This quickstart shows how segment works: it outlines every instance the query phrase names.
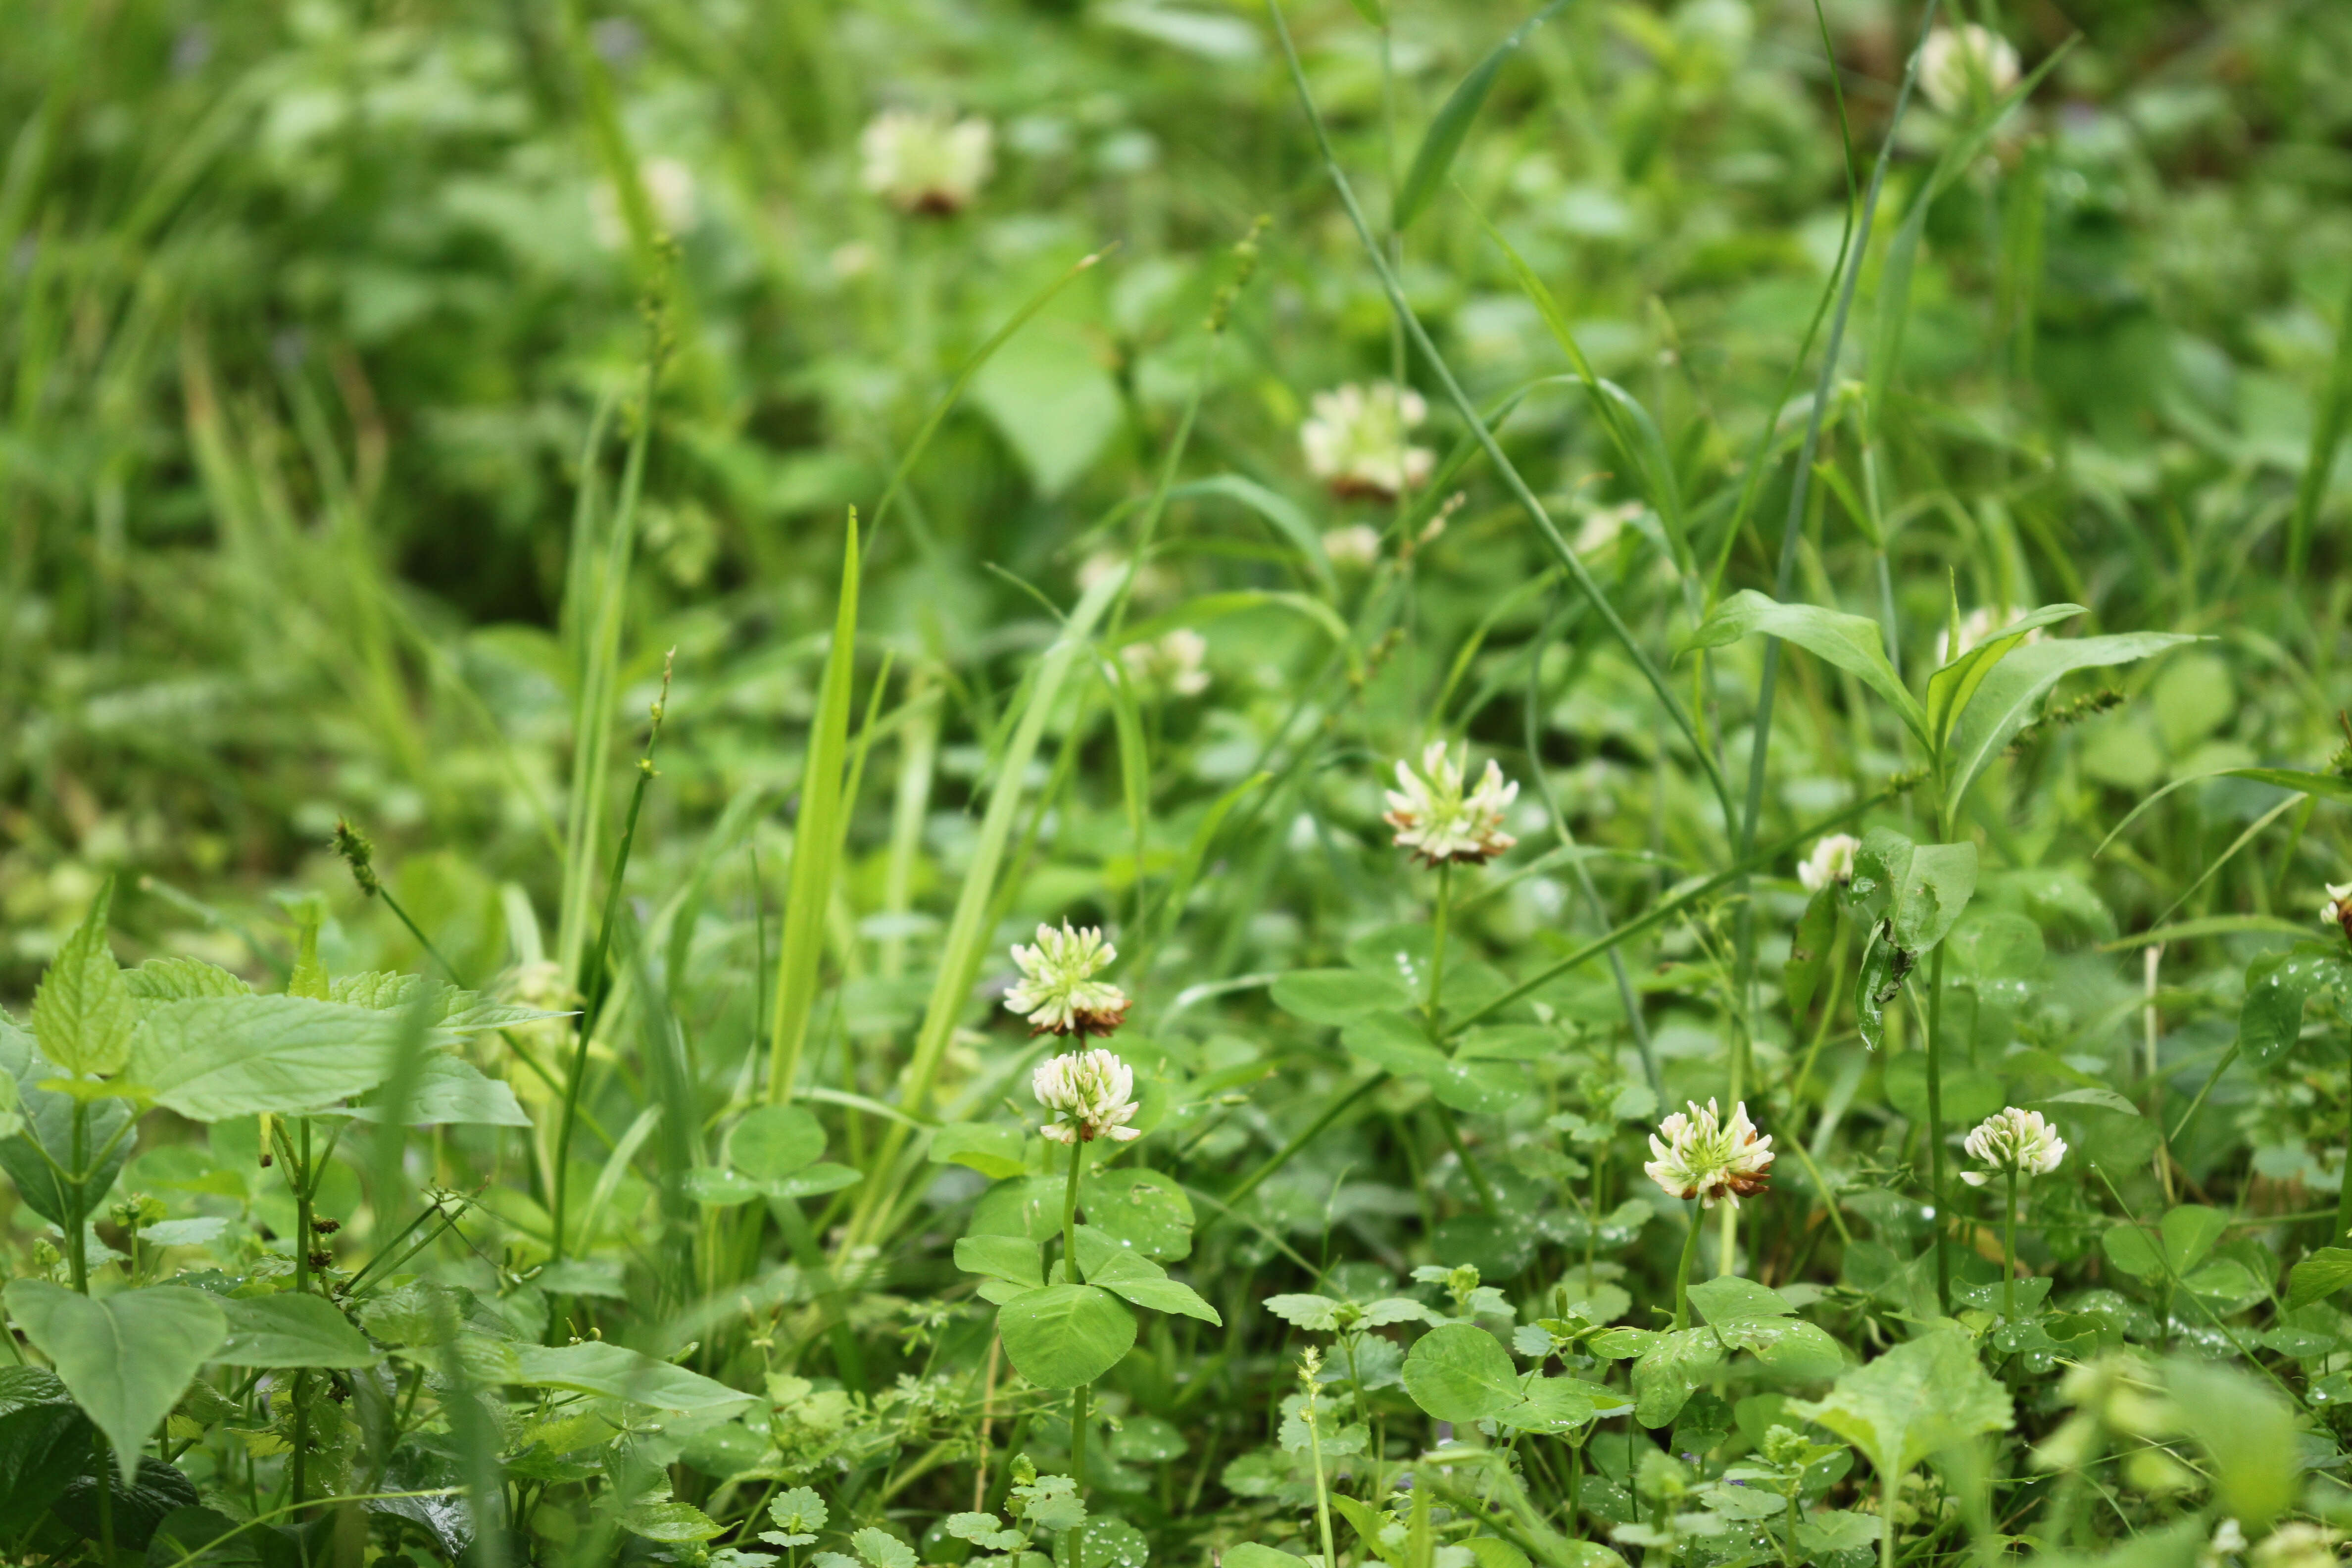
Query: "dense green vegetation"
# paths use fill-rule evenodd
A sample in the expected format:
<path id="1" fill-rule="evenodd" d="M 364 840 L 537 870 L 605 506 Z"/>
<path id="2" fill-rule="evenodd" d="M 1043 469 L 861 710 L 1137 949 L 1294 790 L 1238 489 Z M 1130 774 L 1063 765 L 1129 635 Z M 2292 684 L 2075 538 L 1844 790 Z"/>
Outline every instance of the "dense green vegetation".
<path id="1" fill-rule="evenodd" d="M 2035 1563 L 2305 1568 L 2352 1528 L 2352 10 L 2335 0 L 1652 0 L 1578 5 L 1171 0 L 0 2 L 0 1000 L 2 1561 L 68 1563 L 1140 1567 L 1693 1568 Z"/>

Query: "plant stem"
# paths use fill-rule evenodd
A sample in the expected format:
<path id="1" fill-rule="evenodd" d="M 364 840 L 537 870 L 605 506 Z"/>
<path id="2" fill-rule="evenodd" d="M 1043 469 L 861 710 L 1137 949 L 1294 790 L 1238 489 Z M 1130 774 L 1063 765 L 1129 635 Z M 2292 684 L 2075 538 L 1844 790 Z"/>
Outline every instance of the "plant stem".
<path id="1" fill-rule="evenodd" d="M 1677 1266 L 1675 1284 L 1674 1326 L 1677 1331 L 1689 1327 L 1689 1308 L 1688 1294 L 1689 1278 L 1696 1257 L 1704 1214 L 1703 1207 L 1695 1204 L 1690 1212 L 1685 1244 Z"/>
<path id="2" fill-rule="evenodd" d="M 2004 1265 L 2003 1289 L 2003 1315 L 2006 1321 L 2013 1324 L 2016 1320 L 2014 1283 L 2016 1275 L 2015 1252 L 2015 1220 L 2017 1202 L 2018 1170 L 2013 1163 L 2006 1172 L 2007 1207 L 2004 1212 L 2003 1258 Z"/>
<path id="3" fill-rule="evenodd" d="M 88 1126 L 88 1101 L 77 1100 L 71 1114 L 72 1202 L 65 1231 L 71 1287 L 79 1293 L 88 1295 L 88 1278 L 86 1196 L 89 1174 L 87 1157 Z"/>
<path id="4" fill-rule="evenodd" d="M 1424 1009 L 1431 1030 L 1434 1032 L 1440 1028 L 1440 1000 L 1451 896 L 1453 862 L 1440 863 L 1438 889 L 1433 921 L 1433 949 Z"/>
<path id="5" fill-rule="evenodd" d="M 1071 1144 L 1063 1226 L 1066 1279 L 1071 1285 L 1084 1282 L 1076 1247 L 1076 1215 L 1078 1205 L 1080 1175 L 1084 1161 L 1085 1140 L 1075 1137 Z M 1079 1498 L 1083 1499 L 1086 1489 L 1085 1438 L 1091 1384 L 1082 1383 L 1073 1389 L 1071 1410 L 1071 1454 L 1072 1474 Z M 1068 1554 L 1071 1563 L 1078 1563 L 1081 1546 L 1080 1527 L 1074 1527 L 1068 1536 Z"/>
<path id="6" fill-rule="evenodd" d="M 1944 1126 L 1941 1088 L 1941 1058 L 1944 1034 L 1941 1018 L 1945 968 L 1945 945 L 1938 943 L 1932 957 L 1927 1037 L 1927 1082 L 1929 1130 L 1929 1188 L 1935 1218 L 1933 1233 L 1939 1308 L 1948 1316 L 1951 1310 L 1950 1268 L 1946 1237 L 1949 1221 L 1944 1199 Z"/>
<path id="7" fill-rule="evenodd" d="M 299 1163 L 288 1173 L 293 1184 L 297 1210 L 296 1264 L 296 1293 L 306 1292 L 310 1284 L 310 1257 L 312 1247 L 313 1217 L 310 1173 L 311 1162 L 311 1123 L 308 1118 L 299 1119 Z M 309 1422 L 305 1399 L 307 1373 L 297 1371 L 291 1389 L 294 1406 L 289 1500 L 298 1510 L 293 1517 L 299 1520 L 305 1493 Z"/>

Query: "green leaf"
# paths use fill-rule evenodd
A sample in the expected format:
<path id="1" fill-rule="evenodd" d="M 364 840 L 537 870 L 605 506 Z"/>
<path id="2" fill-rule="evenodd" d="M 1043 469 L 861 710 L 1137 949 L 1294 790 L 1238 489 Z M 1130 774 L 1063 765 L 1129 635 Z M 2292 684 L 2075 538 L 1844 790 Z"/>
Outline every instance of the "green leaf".
<path id="1" fill-rule="evenodd" d="M 1087 1280 L 1118 1296 L 1131 1303 L 1166 1313 L 1188 1316 L 1222 1328 L 1222 1316 L 1190 1287 L 1168 1278 L 1157 1265 L 1129 1252 L 1112 1258 L 1105 1267 L 1087 1267 Z"/>
<path id="2" fill-rule="evenodd" d="M 2290 1272 L 2288 1294 L 2284 1305 L 2290 1311 L 2310 1303 L 2326 1299 L 2352 1283 L 2352 1249 L 2332 1247 L 2320 1248 L 2297 1263 Z"/>
<path id="3" fill-rule="evenodd" d="M 2118 1222 L 2101 1234 L 2101 1248 L 2110 1265 L 2136 1279 L 2146 1279 L 2158 1276 L 2162 1272 L 2164 1261 L 2156 1243 L 2143 1228 L 2129 1222 Z"/>
<path id="4" fill-rule="evenodd" d="M 405 1123 L 410 1126 L 473 1125 L 527 1127 L 533 1125 L 507 1082 L 488 1077 L 459 1056 L 436 1054 L 426 1058 L 406 1103 Z M 350 1112 L 356 1120 L 376 1123 L 383 1119 L 383 1107 L 374 1104 L 352 1106 Z"/>
<path id="5" fill-rule="evenodd" d="M 624 1529 L 645 1539 L 671 1543 L 697 1542 L 710 1540 L 723 1532 L 725 1527 L 691 1505 L 672 1500 L 639 1502 L 623 1510 L 618 1520 Z"/>
<path id="6" fill-rule="evenodd" d="M 1307 1560 L 1261 1543 L 1244 1542 L 1226 1548 L 1222 1556 L 1223 1568 L 1314 1568 Z M 1330 1500 L 1335 1507 L 1349 1503 L 1360 1509 L 1363 1506 L 1353 1500 L 1335 1496 Z M 1363 4 L 1369 4 L 1370 0 L 1359 0 Z"/>
<path id="7" fill-rule="evenodd" d="M 1416 1004 L 1402 982 L 1391 975 L 1355 968 L 1294 971 L 1278 977 L 1269 991 L 1275 1004 L 1292 1016 L 1318 1025 L 1342 1026 L 1378 1012 L 1402 1012 Z"/>
<path id="8" fill-rule="evenodd" d="M 1893 829 L 1876 828 L 1867 835 L 1856 856 L 1853 890 L 1870 909 L 1882 910 L 1892 942 L 1916 958 L 1924 956 L 1942 940 L 1965 910 L 1975 890 L 1979 862 L 1975 843 L 1917 845 Z"/>
<path id="9" fill-rule="evenodd" d="M 1795 1309 L 1775 1290 L 1738 1276 L 1727 1275 L 1690 1285 L 1687 1293 L 1692 1306 L 1697 1309 L 1706 1322 L 1717 1327 L 1746 1319 L 1791 1316 Z"/>
<path id="10" fill-rule="evenodd" d="M 123 1480 L 131 1482 L 139 1451 L 228 1333 L 226 1320 L 215 1297 L 184 1287 L 150 1287 L 94 1300 L 41 1279 L 16 1279 L 5 1286 L 5 1304 L 29 1342 L 47 1357 L 68 1390 L 111 1444 Z"/>
<path id="11" fill-rule="evenodd" d="M 1026 1292 L 1000 1308 L 998 1325 L 1007 1357 L 1027 1380 L 1045 1389 L 1066 1389 L 1094 1382 L 1112 1368 L 1133 1346 L 1138 1330 L 1132 1311 L 1118 1298 L 1096 1286 L 1062 1284 Z"/>
<path id="12" fill-rule="evenodd" d="M 1791 1402 L 1790 1411 L 1832 1430 L 1858 1447 L 1888 1481 L 1906 1474 L 1923 1458 L 1985 1433 L 2009 1429 L 2013 1418 L 2010 1394 L 1983 1369 L 1966 1333 L 1945 1328 L 1902 1343 L 1876 1359 L 1842 1374 L 1826 1398 L 1814 1403 Z"/>
<path id="13" fill-rule="evenodd" d="M 940 1126 L 932 1131 L 928 1152 L 932 1162 L 959 1163 L 995 1181 L 1021 1174 L 1026 1168 L 1023 1154 L 1024 1135 L 1020 1130 L 1001 1124 L 968 1122 Z"/>
<path id="14" fill-rule="evenodd" d="M 1617 1414 L 1629 1406 L 1618 1394 L 1570 1376 L 1530 1375 L 1522 1383 L 1523 1402 L 1497 1412 L 1493 1418 L 1504 1427 L 1557 1436 L 1577 1431 L 1602 1414 Z"/>
<path id="15" fill-rule="evenodd" d="M 313 1294 L 285 1293 L 248 1299 L 223 1299 L 218 1303 L 228 1325 L 228 1337 L 211 1359 L 232 1365 L 262 1368 L 326 1367 L 351 1368 L 372 1366 L 382 1359 L 359 1331 L 328 1301 Z"/>
<path id="16" fill-rule="evenodd" d="M 1706 1327 L 1659 1332 L 1649 1341 L 1633 1368 L 1636 1421 L 1654 1429 L 1670 1425 L 1699 1385 L 1726 1360 L 1726 1350 L 1717 1332 Z"/>
<path id="17" fill-rule="evenodd" d="M 1312 573 L 1328 592 L 1334 590 L 1334 575 L 1318 528 L 1306 512 L 1287 499 L 1242 476 L 1227 474 L 1190 481 L 1170 489 L 1170 500 L 1204 496 L 1223 496 L 1250 509 L 1276 529 L 1307 562 Z"/>
<path id="18" fill-rule="evenodd" d="M 404 1025 L 404 1015 L 288 995 L 246 996 L 191 999 L 151 1011 L 133 1040 L 126 1073 L 164 1106 L 196 1121 L 215 1121 L 263 1111 L 293 1114 L 317 1111 L 379 1086 L 389 1074 Z"/>
<path id="19" fill-rule="evenodd" d="M 2082 606 L 2067 604 L 2045 605 L 1997 631 L 1929 676 L 1926 708 L 1928 722 L 1937 746 L 1943 744 L 1983 683 L 2001 659 L 2022 643 L 2026 636 L 2035 629 L 2086 613 Z"/>
<path id="20" fill-rule="evenodd" d="M 1435 1419 L 1464 1424 L 1495 1416 L 1523 1401 L 1517 1373 L 1507 1351 L 1491 1334 L 1468 1323 L 1455 1323 L 1434 1329 L 1416 1341 L 1405 1360 L 1402 1375 L 1407 1393 L 1420 1408 Z"/>
<path id="21" fill-rule="evenodd" d="M 857 1184 L 865 1179 L 864 1173 L 854 1167 L 829 1162 L 820 1162 L 789 1176 L 757 1184 L 761 1191 L 769 1197 L 791 1200 L 831 1193 Z"/>
<path id="22" fill-rule="evenodd" d="M 2215 1510 L 2240 1521 L 2249 1535 L 2256 1538 L 2295 1501 L 2305 1467 L 2298 1447 L 2296 1413 L 2266 1384 L 2237 1368 L 2179 1358 L 2167 1364 L 2167 1382 L 2188 1434 L 2205 1448 L 2213 1466 Z"/>
<path id="23" fill-rule="evenodd" d="M 1025 1237 L 1006 1236 L 966 1236 L 955 1243 L 954 1260 L 960 1269 L 1031 1288 L 1042 1288 L 1044 1279 L 1038 1246 Z"/>
<path id="24" fill-rule="evenodd" d="M 1916 962 L 1916 955 L 1887 939 L 1883 927 L 1874 927 L 1871 940 L 1866 945 L 1857 983 L 1855 1003 L 1859 1033 L 1868 1049 L 1876 1050 L 1884 1044 L 1885 1011 L 1898 996 Z"/>
<path id="25" fill-rule="evenodd" d="M 1926 745 L 1929 745 L 1926 713 L 1895 672 L 1885 651 L 1885 635 L 1877 621 L 1804 604 L 1783 605 L 1755 590 L 1744 590 L 1723 603 L 1686 640 L 1688 648 L 1722 647 L 1751 635 L 1770 635 L 1799 646 L 1856 677 L 1888 701 L 1903 722 Z"/>
<path id="26" fill-rule="evenodd" d="M 36 1047 L 32 1037 L 0 1014 L 0 1070 L 16 1083 L 18 1131 L 0 1141 L 0 1168 L 5 1168 L 27 1207 L 62 1227 L 77 1225 L 103 1200 L 138 1142 L 137 1131 L 125 1128 L 134 1115 L 131 1106 L 120 1100 L 102 1101 L 89 1108 L 84 1149 L 111 1150 L 90 1173 L 77 1204 L 74 1187 L 58 1176 L 58 1168 L 72 1165 L 74 1100 L 68 1096 L 37 1087 L 58 1077 L 58 1069 Z"/>
<path id="27" fill-rule="evenodd" d="M 1847 1363 L 1838 1342 L 1819 1326 L 1798 1319 L 1759 1318 L 1740 1319 L 1718 1326 L 1717 1332 L 1727 1348 L 1750 1352 L 1766 1367 L 1781 1377 L 1802 1380 L 1824 1379 L 1836 1375 Z"/>
<path id="28" fill-rule="evenodd" d="M 1957 811 L 1977 777 L 2036 715 L 2042 698 L 2065 674 L 2131 662 L 2198 638 L 2176 634 L 2136 633 L 2084 638 L 2057 638 L 2019 647 L 2005 657 L 1979 686 L 1947 749 L 1947 805 Z"/>
<path id="29" fill-rule="evenodd" d="M 1827 968 L 1836 931 L 1838 889 L 1826 886 L 1811 897 L 1792 936 L 1789 959 L 1784 968 L 1782 988 L 1788 999 L 1791 1018 L 1801 1025 L 1807 1016 L 1812 998 Z"/>
<path id="30" fill-rule="evenodd" d="M 110 880 L 104 885 L 79 927 L 62 945 L 38 983 L 32 1010 L 32 1028 L 43 1054 L 68 1074 L 110 1077 L 122 1071 L 139 1016 L 136 1005 L 107 941 L 107 921 L 113 886 Z"/>
<path id="31" fill-rule="evenodd" d="M 58 1377 L 47 1369 L 17 1366 L 0 1369 L 0 1537 L 17 1538 L 35 1523 L 70 1480 L 89 1468 L 95 1432 Z"/>
<path id="32" fill-rule="evenodd" d="M 1087 1171 L 1081 1176 L 1080 1203 L 1088 1223 L 1145 1257 L 1163 1262 L 1179 1260 L 1189 1255 L 1195 1213 L 1181 1186 L 1164 1173 L 1149 1170 Z M 1058 1194 L 1059 1181 L 1048 1184 Z"/>
<path id="33" fill-rule="evenodd" d="M 1295 1293 L 1277 1295 L 1265 1300 L 1262 1304 L 1266 1311 L 1303 1330 L 1320 1332 L 1334 1331 L 1338 1326 L 1338 1313 L 1342 1303 L 1331 1298 L 1312 1294 Z"/>
<path id="34" fill-rule="evenodd" d="M 162 1003 L 204 996 L 225 996 L 252 994 L 252 986 L 230 971 L 189 957 L 167 956 L 149 959 L 135 968 L 123 973 L 123 979 L 133 998 L 142 1003 Z"/>
<path id="35" fill-rule="evenodd" d="M 1560 9 L 1567 0 L 1556 0 L 1522 24 L 1465 75 L 1433 120 L 1398 194 L 1391 226 L 1399 232 L 1409 226 L 1435 195 L 1501 68 L 1536 27 Z"/>
<path id="36" fill-rule="evenodd" d="M 874 1568 L 918 1568 L 918 1554 L 905 1542 L 879 1529 L 868 1527 L 857 1531 L 852 1537 L 852 1544 L 863 1559 Z"/>
<path id="37" fill-rule="evenodd" d="M 291 1531 L 271 1525 L 242 1524 L 210 1508 L 183 1504 L 171 1509 L 156 1521 L 147 1544 L 146 1562 L 152 1568 L 305 1568 L 301 1545 Z"/>
<path id="38" fill-rule="evenodd" d="M 1357 1059 L 1402 1078 L 1431 1079 L 1451 1066 L 1451 1058 L 1430 1043 L 1419 1019 L 1402 1012 L 1381 1011 L 1360 1016 L 1342 1028 L 1341 1042 Z"/>
<path id="39" fill-rule="evenodd" d="M 764 1105 L 751 1110 L 732 1128 L 726 1141 L 726 1159 L 732 1167 L 756 1183 L 782 1181 L 817 1160 L 824 1151 L 825 1136 L 821 1124 L 810 1110 L 798 1105 Z"/>
<path id="40" fill-rule="evenodd" d="M 2159 1223 L 2166 1262 L 2175 1275 L 2185 1275 L 2204 1258 L 2227 1227 L 2228 1216 L 2212 1207 L 2197 1205 L 2180 1205 L 2169 1210 Z"/>
<path id="41" fill-rule="evenodd" d="M 758 1403 L 754 1396 L 739 1392 L 701 1374 L 608 1342 L 592 1341 L 561 1347 L 516 1345 L 517 1373 L 513 1381 L 524 1386 L 562 1388 L 622 1399 L 660 1409 L 692 1412 L 726 1410 Z"/>
<path id="42" fill-rule="evenodd" d="M 2300 1038 L 2305 1005 L 2313 994 L 2324 991 L 2344 992 L 2352 988 L 2352 967 L 2338 946 L 2304 941 L 2286 951 L 2261 953 L 2248 964 L 2238 1029 L 2239 1050 L 2252 1067 L 2265 1068 L 2289 1051 Z"/>
<path id="43" fill-rule="evenodd" d="M 1832 1554 L 1858 1552 L 1876 1543 L 1883 1534 L 1883 1521 L 1877 1515 L 1836 1509 L 1807 1517 L 1797 1526 L 1797 1543 L 1812 1562 Z"/>
<path id="44" fill-rule="evenodd" d="M 187 1477 L 173 1466 L 149 1456 L 139 1460 L 135 1475 L 127 1485 L 114 1480 L 104 1489 L 102 1515 L 100 1474 L 95 1468 L 71 1479 L 52 1506 L 52 1516 L 90 1542 L 99 1542 L 110 1526 L 118 1552 L 150 1545 L 163 1521 L 181 1510 L 199 1504 L 199 1495 Z M 274 1562 L 294 1568 L 282 1555 Z"/>

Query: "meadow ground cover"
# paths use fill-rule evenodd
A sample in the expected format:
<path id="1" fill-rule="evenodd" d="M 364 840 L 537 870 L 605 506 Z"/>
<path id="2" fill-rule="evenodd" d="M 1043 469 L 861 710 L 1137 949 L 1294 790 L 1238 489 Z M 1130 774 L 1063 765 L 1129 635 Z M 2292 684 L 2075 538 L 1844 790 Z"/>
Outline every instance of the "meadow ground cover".
<path id="1" fill-rule="evenodd" d="M 1994 1564 L 2309 1568 L 2352 1533 L 2352 10 L 2335 0 L 1714 0 L 1417 5 L 1384 0 L 0 1 L 0 910 L 1 1561 L 66 1563 L 1340 1568 Z"/>

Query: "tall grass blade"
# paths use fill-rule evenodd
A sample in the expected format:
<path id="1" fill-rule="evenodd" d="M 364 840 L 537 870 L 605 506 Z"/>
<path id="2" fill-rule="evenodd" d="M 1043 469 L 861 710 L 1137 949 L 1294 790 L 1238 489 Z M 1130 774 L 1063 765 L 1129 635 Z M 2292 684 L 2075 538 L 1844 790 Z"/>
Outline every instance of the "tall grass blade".
<path id="1" fill-rule="evenodd" d="M 1555 0 L 1520 25 L 1478 63 L 1456 87 L 1433 119 L 1398 192 L 1391 226 L 1399 232 L 1409 226 L 1433 199 L 1502 68 L 1536 28 L 1563 8 L 1568 0 Z"/>

